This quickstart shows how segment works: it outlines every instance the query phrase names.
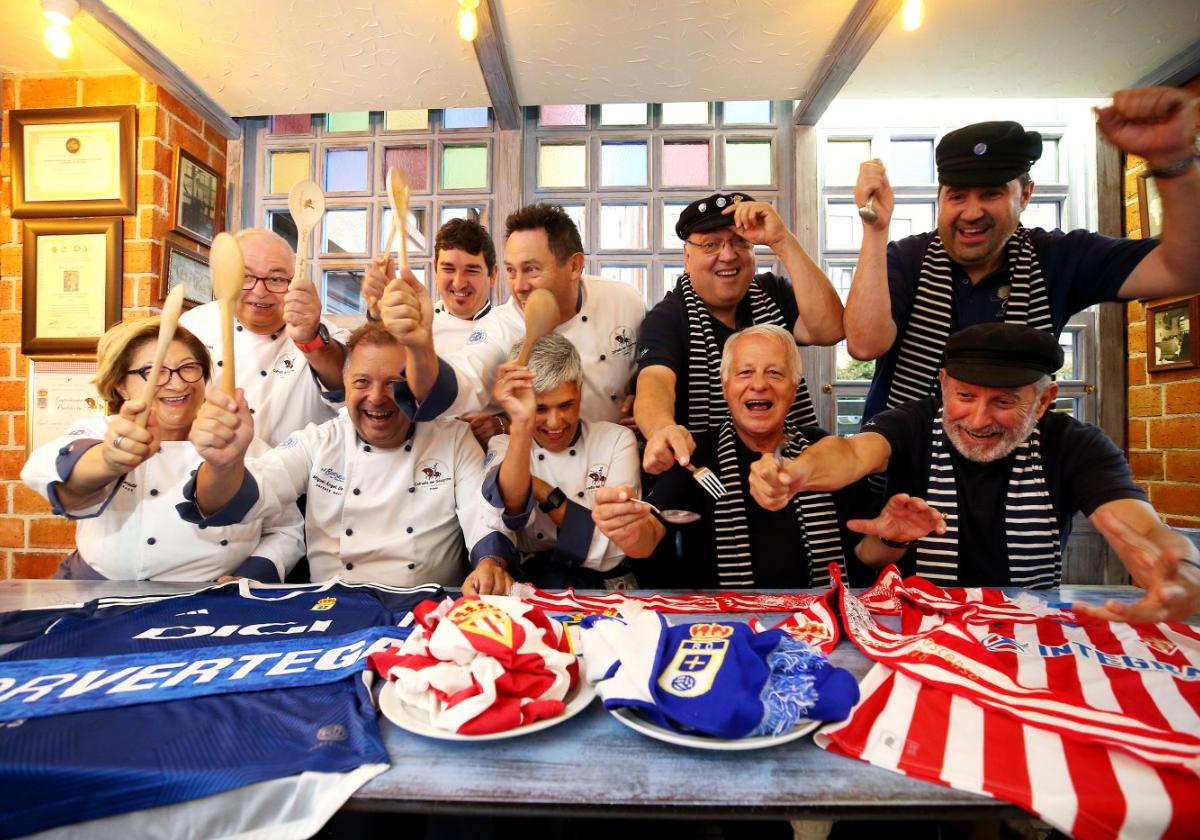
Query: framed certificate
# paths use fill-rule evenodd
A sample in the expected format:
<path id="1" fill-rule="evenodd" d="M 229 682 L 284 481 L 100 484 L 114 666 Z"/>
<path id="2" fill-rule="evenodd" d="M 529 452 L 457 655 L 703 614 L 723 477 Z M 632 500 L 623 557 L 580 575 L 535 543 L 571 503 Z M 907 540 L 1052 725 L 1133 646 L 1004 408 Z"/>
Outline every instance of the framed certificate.
<path id="1" fill-rule="evenodd" d="M 184 296 L 184 308 L 213 301 L 213 294 L 211 276 L 208 257 L 168 238 L 165 242 L 161 288 L 159 292 L 163 301 L 174 287 L 181 284 L 185 287 Z"/>
<path id="2" fill-rule="evenodd" d="M 94 416 L 101 418 L 107 416 L 107 405 L 98 395 L 93 383 L 97 370 L 97 363 L 92 360 L 44 358 L 29 360 L 27 380 L 26 429 L 26 455 L 43 445 L 66 433 L 70 426 L 79 420 Z"/>
<path id="3" fill-rule="evenodd" d="M 12 215 L 16 218 L 90 216 L 99 215 L 132 215 L 136 209 L 136 108 L 130 106 L 21 110 L 10 111 L 12 142 Z"/>
<path id="4" fill-rule="evenodd" d="M 51 219 L 26 221 L 23 226 L 22 351 L 26 356 L 65 353 L 94 353 L 100 336 L 121 318 L 122 264 L 122 219 L 112 217 L 95 219 Z"/>

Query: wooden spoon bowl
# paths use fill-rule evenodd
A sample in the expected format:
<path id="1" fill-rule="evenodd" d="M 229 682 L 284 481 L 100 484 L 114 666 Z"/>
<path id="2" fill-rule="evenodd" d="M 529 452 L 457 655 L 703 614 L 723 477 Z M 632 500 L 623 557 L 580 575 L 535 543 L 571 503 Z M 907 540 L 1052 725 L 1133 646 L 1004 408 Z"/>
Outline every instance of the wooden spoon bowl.
<path id="1" fill-rule="evenodd" d="M 220 387 L 230 397 L 235 396 L 234 316 L 236 307 L 245 279 L 244 259 L 239 244 L 233 236 L 227 233 L 220 233 L 215 237 L 210 253 L 210 262 L 214 295 L 220 306 L 222 333 L 222 359 Z"/>
<path id="2" fill-rule="evenodd" d="M 516 360 L 518 364 L 525 365 L 536 341 L 550 332 L 558 325 L 560 312 L 557 301 L 551 292 L 545 289 L 537 289 L 530 293 L 524 305 L 525 335 L 522 347 Z"/>
<path id="3" fill-rule="evenodd" d="M 307 257 L 312 230 L 324 215 L 326 207 L 325 197 L 318 184 L 310 180 L 304 180 L 295 183 L 289 192 L 288 205 L 291 216 L 297 227 L 297 237 L 296 260 L 293 277 L 299 279 L 307 276 Z"/>

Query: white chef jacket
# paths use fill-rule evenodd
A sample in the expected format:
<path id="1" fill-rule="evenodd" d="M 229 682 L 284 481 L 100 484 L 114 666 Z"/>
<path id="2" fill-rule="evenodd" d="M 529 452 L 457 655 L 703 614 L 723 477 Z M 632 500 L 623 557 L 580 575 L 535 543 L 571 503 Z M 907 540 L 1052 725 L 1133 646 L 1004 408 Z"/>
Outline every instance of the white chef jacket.
<path id="1" fill-rule="evenodd" d="M 49 500 L 55 513 L 77 521 L 76 542 L 80 557 L 99 574 L 114 580 L 212 581 L 225 574 L 267 572 L 264 579 L 271 581 L 268 565 L 260 561 L 242 562 L 255 557 L 266 558 L 280 582 L 304 553 L 302 522 L 298 510 L 277 510 L 262 518 L 227 524 L 217 517 L 202 527 L 182 519 L 176 506 L 185 503 L 184 490 L 203 460 L 190 441 L 163 441 L 158 453 L 110 485 L 103 501 L 83 509 L 64 510 L 55 486 L 69 477 L 79 459 L 92 445 L 102 445 L 109 419 L 91 418 L 74 423 L 65 435 L 37 449 L 22 468 L 21 479 L 36 492 Z M 252 458 L 270 451 L 262 441 L 254 440 L 248 452 Z"/>
<path id="2" fill-rule="evenodd" d="M 461 585 L 466 573 L 463 562 L 465 534 L 472 564 L 486 556 L 513 557 L 511 540 L 487 528 L 481 490 L 483 454 L 466 424 L 448 418 L 414 423 L 412 434 L 402 446 L 388 450 L 369 445 L 360 438 L 344 410 L 336 418 L 319 425 L 310 424 L 246 467 L 257 483 L 257 499 L 240 518 L 246 520 L 294 505 L 299 495 L 307 493 L 305 529 L 312 581 L 322 581 L 339 575 L 345 581 L 407 586 L 422 583 Z"/>
<path id="3" fill-rule="evenodd" d="M 621 419 L 621 408 L 636 370 L 636 338 L 645 313 L 645 304 L 639 292 L 633 286 L 584 274 L 581 280 L 582 305 L 574 317 L 556 328 L 557 332 L 570 340 L 579 352 L 583 365 L 583 392 L 580 415 L 588 420 L 616 422 Z M 524 316 L 513 299 L 493 309 L 495 327 L 484 342 L 466 346 L 444 358 L 454 369 L 458 393 L 448 412 L 450 416 L 479 412 L 492 404 L 491 394 L 497 367 L 507 360 L 512 345 L 524 336 Z"/>
<path id="4" fill-rule="evenodd" d="M 532 553 L 555 550 L 565 563 L 603 572 L 617 567 L 626 555 L 595 526 L 591 516 L 596 488 L 607 486 L 630 486 L 636 496 L 640 496 L 640 457 L 635 436 L 631 430 L 613 423 L 581 421 L 578 434 L 566 451 L 554 453 L 533 442 L 530 464 L 531 475 L 563 490 L 567 499 L 561 532 L 550 516 L 534 505 L 532 486 L 525 510 L 516 516 L 507 516 L 498 485 L 499 469 L 512 438 L 507 434 L 493 436 L 489 442 L 482 493 L 488 504 L 488 525 L 496 529 L 514 533 L 518 550 Z"/>
<path id="5" fill-rule="evenodd" d="M 322 388 L 303 353 L 288 336 L 284 326 L 271 335 L 259 335 L 246 328 L 235 317 L 235 384 L 244 390 L 247 403 L 253 415 L 256 435 L 272 446 L 309 423 L 319 423 L 336 416 L 336 405 L 322 397 Z M 219 303 L 215 301 L 192 309 L 182 314 L 179 323 L 195 334 L 211 352 L 215 379 L 221 365 L 223 346 L 221 335 Z M 322 320 L 332 338 L 344 343 L 349 335 L 349 331 Z"/>
<path id="6" fill-rule="evenodd" d="M 473 318 L 467 319 L 460 318 L 447 311 L 444 304 L 440 302 L 434 306 L 433 328 L 433 340 L 435 351 L 440 357 L 444 358 L 466 346 L 480 344 L 487 340 L 493 329 L 492 303 L 487 303 Z"/>

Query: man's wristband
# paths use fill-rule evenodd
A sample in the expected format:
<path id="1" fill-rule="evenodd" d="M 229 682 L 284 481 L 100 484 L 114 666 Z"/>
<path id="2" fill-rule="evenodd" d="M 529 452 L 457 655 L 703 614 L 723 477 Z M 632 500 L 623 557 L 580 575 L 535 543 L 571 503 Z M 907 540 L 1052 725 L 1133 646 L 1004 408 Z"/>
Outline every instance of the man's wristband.
<path id="1" fill-rule="evenodd" d="M 907 541 L 903 542 L 891 540 L 883 537 L 878 537 L 879 541 L 885 546 L 896 549 L 908 549 L 913 545 L 915 541 Z"/>
<path id="2" fill-rule="evenodd" d="M 559 487 L 555 486 L 548 495 L 546 500 L 538 505 L 539 509 L 544 513 L 549 514 L 565 503 L 567 499 L 566 495 Z"/>
<path id="3" fill-rule="evenodd" d="M 1163 179 L 1169 179 L 1182 176 L 1194 165 L 1198 158 L 1197 153 L 1193 152 L 1174 162 L 1163 167 L 1147 169 L 1148 174 L 1156 178 Z"/>

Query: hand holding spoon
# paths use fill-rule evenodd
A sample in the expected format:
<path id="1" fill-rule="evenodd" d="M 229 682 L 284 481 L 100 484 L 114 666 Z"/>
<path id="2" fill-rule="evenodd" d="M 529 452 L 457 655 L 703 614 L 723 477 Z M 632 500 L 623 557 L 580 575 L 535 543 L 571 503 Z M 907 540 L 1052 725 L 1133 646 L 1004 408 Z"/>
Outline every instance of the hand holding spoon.
<path id="1" fill-rule="evenodd" d="M 174 287 L 168 295 L 162 308 L 156 353 L 146 379 L 141 398 L 145 409 L 136 417 L 136 423 L 143 428 L 147 426 L 151 407 L 158 388 L 158 380 L 164 360 L 174 336 L 183 305 L 185 286 L 181 284 Z"/>
<path id="2" fill-rule="evenodd" d="M 293 278 L 302 278 L 307 276 L 307 257 L 312 230 L 325 213 L 325 198 L 323 192 L 317 184 L 309 179 L 295 183 L 289 192 L 288 201 L 289 210 L 297 228 L 298 237 L 295 266 Z"/>
<path id="3" fill-rule="evenodd" d="M 858 208 L 858 212 L 862 220 L 869 224 L 872 224 L 877 221 L 878 216 L 873 207 L 874 194 L 872 193 L 868 198 L 864 206 Z"/>
<path id="4" fill-rule="evenodd" d="M 689 524 L 701 519 L 701 515 L 695 512 L 678 509 L 663 509 L 661 510 L 654 505 L 643 499 L 634 499 L 634 501 L 644 505 L 652 510 L 661 519 L 668 524 L 679 525 Z"/>

